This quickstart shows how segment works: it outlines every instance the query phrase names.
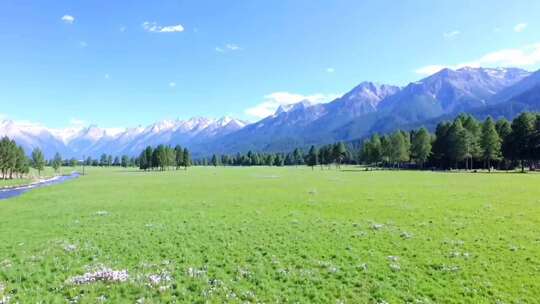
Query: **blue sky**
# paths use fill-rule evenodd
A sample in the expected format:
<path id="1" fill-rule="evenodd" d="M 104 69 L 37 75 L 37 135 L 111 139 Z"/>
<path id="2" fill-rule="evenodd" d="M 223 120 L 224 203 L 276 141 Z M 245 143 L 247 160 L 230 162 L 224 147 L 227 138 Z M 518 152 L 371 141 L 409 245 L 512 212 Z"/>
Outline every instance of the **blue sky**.
<path id="1" fill-rule="evenodd" d="M 278 104 L 292 102 L 305 97 L 321 102 L 343 93 L 365 80 L 402 85 L 419 79 L 443 66 L 458 67 L 465 65 L 500 66 L 518 66 L 531 70 L 540 68 L 540 1 L 443 1 L 422 0 L 414 1 L 363 1 L 355 0 L 195 1 L 164 0 L 156 1 L 54 0 L 3 0 L 0 5 L 0 115 L 13 119 L 39 122 L 51 127 L 65 127 L 71 124 L 94 123 L 104 127 L 122 127 L 148 124 L 162 119 L 201 116 L 217 117 L 228 115 L 254 120 L 274 109 Z"/>

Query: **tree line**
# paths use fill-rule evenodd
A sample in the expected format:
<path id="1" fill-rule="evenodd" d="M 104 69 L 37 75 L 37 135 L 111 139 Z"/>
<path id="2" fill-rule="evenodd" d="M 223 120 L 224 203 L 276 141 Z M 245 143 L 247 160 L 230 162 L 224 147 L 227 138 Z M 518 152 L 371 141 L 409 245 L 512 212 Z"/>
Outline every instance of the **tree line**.
<path id="1" fill-rule="evenodd" d="M 28 159 L 22 147 L 16 144 L 15 140 L 11 140 L 7 137 L 3 137 L 0 141 L 0 167 L 1 175 L 2 179 L 12 179 L 16 176 L 20 178 L 25 174 L 29 173 L 30 168 L 30 164 Z"/>
<path id="2" fill-rule="evenodd" d="M 447 169 L 465 169 L 486 168 L 490 170 L 494 167 L 501 169 L 511 169 L 519 166 L 523 172 L 527 165 L 532 171 L 540 159 L 540 114 L 526 112 L 521 114 L 511 122 L 505 119 L 495 121 L 489 116 L 483 121 L 479 121 L 470 115 L 460 115 L 451 122 L 441 122 L 437 126 L 434 134 L 429 133 L 425 127 L 408 132 L 399 130 L 382 136 L 375 134 L 363 142 L 359 155 L 359 162 L 370 165 L 392 167 L 399 167 L 403 166 L 421 168 L 428 166 L 432 168 Z"/>
<path id="3" fill-rule="evenodd" d="M 192 165 L 192 162 L 190 152 L 187 148 L 183 148 L 179 145 L 173 148 L 170 146 L 161 144 L 154 148 L 149 146 L 141 152 L 139 156 L 136 160 L 141 170 L 158 170 L 163 171 L 172 168 L 180 169 L 182 166 L 185 170 Z"/>
<path id="4" fill-rule="evenodd" d="M 123 168 L 138 166 L 138 159 L 135 157 L 131 157 L 125 154 L 121 156 L 115 156 L 108 154 L 102 153 L 99 159 L 93 159 L 91 156 L 87 157 L 83 160 L 83 164 L 87 166 L 91 166 L 98 167 L 96 166 L 105 167 L 112 167 L 110 166 L 119 167 L 125 167 Z"/>
<path id="5" fill-rule="evenodd" d="M 24 148 L 16 143 L 15 140 L 10 139 L 5 135 L 0 141 L 0 164 L 1 178 L 5 179 L 22 178 L 29 173 L 31 167 L 35 168 L 38 172 L 38 175 L 41 175 L 41 172 L 47 164 L 43 153 L 39 148 L 35 148 L 32 152 L 30 159 L 25 152 Z M 59 166 L 57 166 L 58 159 L 56 155 L 55 158 L 50 160 L 49 162 L 56 170 Z"/>
<path id="6" fill-rule="evenodd" d="M 295 148 L 292 152 L 286 153 L 279 152 L 275 153 L 262 153 L 250 151 L 244 154 L 240 153 L 233 155 L 221 155 L 215 154 L 210 158 L 202 158 L 194 161 L 194 165 L 207 166 L 277 166 L 284 166 L 313 165 L 313 162 L 322 166 L 328 166 L 335 163 L 338 167 L 342 164 L 350 164 L 357 163 L 352 149 L 342 142 L 332 144 L 326 145 L 316 149 L 313 145 L 307 154 L 300 148 Z"/>

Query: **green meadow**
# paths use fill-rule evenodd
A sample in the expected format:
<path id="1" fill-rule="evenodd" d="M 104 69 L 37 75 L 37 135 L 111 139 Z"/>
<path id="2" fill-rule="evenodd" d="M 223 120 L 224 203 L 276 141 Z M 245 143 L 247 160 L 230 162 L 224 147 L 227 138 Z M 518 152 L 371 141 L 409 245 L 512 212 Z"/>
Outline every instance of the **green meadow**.
<path id="1" fill-rule="evenodd" d="M 34 190 L 14 198 L 0 201 L 0 302 L 9 298 L 9 303 L 224 303 L 536 303 L 540 297 L 540 175 L 505 173 L 452 173 L 397 171 L 366 171 L 353 167 L 325 169 L 259 167 L 255 168 L 195 167 L 185 171 L 143 172 L 133 169 L 87 169 L 88 175 L 62 184 Z M 121 279 L 80 282 L 81 278 L 104 269 L 122 275 Z"/>

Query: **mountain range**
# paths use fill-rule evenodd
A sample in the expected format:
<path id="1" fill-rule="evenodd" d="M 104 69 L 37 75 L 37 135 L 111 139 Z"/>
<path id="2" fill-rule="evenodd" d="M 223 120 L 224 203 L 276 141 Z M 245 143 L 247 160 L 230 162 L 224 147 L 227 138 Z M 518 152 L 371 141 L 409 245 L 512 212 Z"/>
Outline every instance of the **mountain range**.
<path id="1" fill-rule="evenodd" d="M 460 113 L 466 112 L 481 118 L 488 116 L 512 118 L 523 111 L 540 111 L 540 71 L 532 73 L 518 68 L 473 68 L 467 67 L 455 70 L 444 69 L 430 76 L 402 87 L 364 81 L 339 98 L 324 104 L 312 104 L 308 99 L 295 104 L 280 106 L 274 114 L 254 123 L 228 117 L 219 119 L 203 118 L 194 118 L 187 120 L 164 120 L 146 127 L 138 127 L 121 130 L 100 128 L 95 126 L 57 130 L 35 124 L 16 122 L 8 120 L 0 121 L 0 136 L 12 137 L 28 151 L 37 146 L 41 147 L 49 158 L 57 151 L 67 157 L 98 156 L 103 153 L 118 155 L 122 154 L 135 155 L 148 145 L 166 144 L 187 146 L 192 150 L 194 157 L 206 156 L 215 153 L 232 153 L 249 151 L 287 151 L 295 147 L 304 147 L 334 142 L 339 140 L 348 141 L 357 140 L 376 132 L 383 133 L 398 129 L 409 129 L 424 125 L 432 129 L 439 121 L 451 119 Z"/>

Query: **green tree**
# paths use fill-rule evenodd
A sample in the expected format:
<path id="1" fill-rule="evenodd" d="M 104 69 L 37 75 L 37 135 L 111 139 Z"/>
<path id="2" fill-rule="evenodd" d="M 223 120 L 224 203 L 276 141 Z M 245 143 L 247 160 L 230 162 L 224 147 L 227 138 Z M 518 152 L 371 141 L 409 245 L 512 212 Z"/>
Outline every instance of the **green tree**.
<path id="1" fill-rule="evenodd" d="M 180 145 L 176 145 L 175 148 L 175 157 L 176 169 L 178 169 L 183 166 L 184 154 L 182 147 Z"/>
<path id="2" fill-rule="evenodd" d="M 127 168 L 130 164 L 130 160 L 128 156 L 129 155 L 122 155 L 121 160 L 121 165 L 123 168 Z"/>
<path id="3" fill-rule="evenodd" d="M 510 122 L 505 119 L 501 119 L 496 122 L 496 129 L 500 139 L 501 139 L 501 144 L 502 160 L 500 164 L 502 163 L 505 169 L 508 169 L 508 165 L 509 161 L 513 161 L 515 158 L 514 152 L 512 148 L 511 139 L 511 135 L 512 131 Z"/>
<path id="4" fill-rule="evenodd" d="M 42 151 L 38 148 L 37 147 L 33 149 L 32 154 L 32 167 L 38 170 L 38 176 L 40 176 L 41 172 L 44 168 L 45 164 L 45 158 Z"/>
<path id="5" fill-rule="evenodd" d="M 29 161 L 25 153 L 24 149 L 20 146 L 17 148 L 17 152 L 16 169 L 15 167 L 16 172 L 18 172 L 20 176 L 19 176 L 21 179 L 23 174 L 28 174 L 30 169 Z"/>
<path id="6" fill-rule="evenodd" d="M 401 163 L 408 161 L 410 158 L 410 151 L 408 147 L 407 140 L 403 133 L 398 130 L 390 135 L 389 142 L 390 140 L 390 150 L 389 159 L 393 164 L 397 164 L 399 169 Z"/>
<path id="7" fill-rule="evenodd" d="M 482 153 L 482 157 L 487 164 L 488 169 L 491 173 L 491 161 L 500 159 L 501 153 L 501 140 L 496 130 L 495 124 L 491 117 L 488 117 L 482 125 L 481 136 L 480 141 L 480 145 Z"/>
<path id="8" fill-rule="evenodd" d="M 220 165 L 220 160 L 216 154 L 213 154 L 211 161 L 212 166 L 216 167 Z"/>
<path id="9" fill-rule="evenodd" d="M 452 125 L 451 123 L 447 122 L 442 122 L 437 125 L 435 133 L 435 139 L 432 145 L 432 160 L 440 166 L 440 168 L 448 168 L 451 161 L 450 158 L 450 146 L 449 131 Z"/>
<path id="10" fill-rule="evenodd" d="M 100 166 L 106 166 L 107 164 L 107 154 L 103 153 L 100 158 L 100 163 L 99 161 Z"/>
<path id="11" fill-rule="evenodd" d="M 341 164 L 346 155 L 347 151 L 347 150 L 343 142 L 337 142 L 333 147 L 332 153 L 332 157 L 336 162 L 337 167 L 340 168 L 341 166 Z"/>
<path id="12" fill-rule="evenodd" d="M 309 165 L 312 169 L 313 170 L 315 166 L 317 166 L 319 160 L 318 159 L 318 155 L 319 153 L 315 147 L 315 146 L 312 145 L 308 153 L 307 161 L 308 167 Z"/>
<path id="13" fill-rule="evenodd" d="M 14 169 L 16 165 L 17 155 L 16 150 L 16 146 L 15 142 L 9 139 L 8 137 L 4 136 L 0 142 L 0 167 L 2 174 L 2 179 L 8 178 L 12 178 Z"/>
<path id="14" fill-rule="evenodd" d="M 517 159 L 520 160 L 522 172 L 524 172 L 525 163 L 533 158 L 532 151 L 533 153 L 533 148 L 531 145 L 532 141 L 531 140 L 534 134 L 536 121 L 536 116 L 530 113 L 523 113 L 516 117 L 513 121 L 511 126 L 512 130 L 511 137 L 511 147 L 513 150 Z"/>
<path id="15" fill-rule="evenodd" d="M 191 166 L 192 163 L 190 153 L 188 149 L 186 148 L 184 148 L 183 155 L 183 161 L 184 169 L 187 170 L 187 168 Z"/>
<path id="16" fill-rule="evenodd" d="M 52 161 L 51 160 L 51 164 L 55 172 L 59 172 L 58 171 L 62 164 L 62 159 L 61 155 L 57 152 L 56 152 Z"/>
<path id="17" fill-rule="evenodd" d="M 297 148 L 295 150 L 294 148 L 293 154 L 294 164 L 297 165 L 302 165 L 304 161 L 304 157 L 302 152 L 303 151 Z"/>
<path id="18" fill-rule="evenodd" d="M 411 144 L 411 156 L 413 160 L 423 168 L 425 163 L 431 155 L 432 151 L 431 137 L 429 133 L 426 128 L 423 127 L 413 134 Z"/>
<path id="19" fill-rule="evenodd" d="M 456 119 L 451 126 L 448 131 L 448 153 L 450 160 L 455 163 L 456 168 L 459 168 L 458 164 L 463 161 L 469 157 L 468 146 L 468 136 L 467 132 L 463 127 L 460 119 Z"/>
<path id="20" fill-rule="evenodd" d="M 466 140 L 467 148 L 467 159 L 470 164 L 465 166 L 472 169 L 474 164 L 474 160 L 482 159 L 482 150 L 480 145 L 481 131 L 481 126 L 479 122 L 471 115 L 462 115 L 461 118 L 463 126 L 466 131 L 467 141 Z"/>

